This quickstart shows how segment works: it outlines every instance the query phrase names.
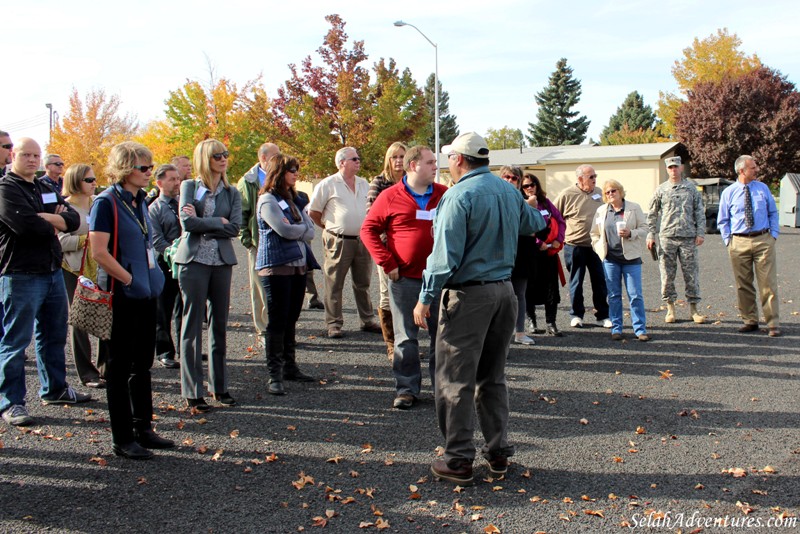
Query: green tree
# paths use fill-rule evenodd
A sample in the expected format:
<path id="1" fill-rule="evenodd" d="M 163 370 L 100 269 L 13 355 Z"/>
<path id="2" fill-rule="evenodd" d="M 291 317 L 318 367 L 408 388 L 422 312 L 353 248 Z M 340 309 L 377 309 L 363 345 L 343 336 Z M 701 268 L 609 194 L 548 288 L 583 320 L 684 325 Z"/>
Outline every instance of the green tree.
<path id="1" fill-rule="evenodd" d="M 136 133 L 137 125 L 135 117 L 119 114 L 120 99 L 116 94 L 108 98 L 102 89 L 90 91 L 83 100 L 74 88 L 69 100 L 69 109 L 62 121 L 54 126 L 50 142 L 46 148 L 48 153 L 58 153 L 68 164 L 85 163 L 93 166 L 95 174 L 102 183 L 105 179 L 104 173 L 109 152 L 114 145 L 129 139 Z"/>
<path id="2" fill-rule="evenodd" d="M 561 58 L 556 65 L 556 69 L 550 76 L 548 86 L 534 96 L 538 107 L 536 123 L 529 123 L 528 138 L 531 146 L 550 146 L 580 144 L 585 138 L 590 122 L 586 116 L 578 116 L 579 112 L 570 110 L 578 104 L 582 92 L 580 80 L 573 79 L 573 69 L 567 66 L 567 58 Z"/>
<path id="3" fill-rule="evenodd" d="M 519 129 L 512 128 L 505 126 L 499 129 L 489 128 L 485 136 L 488 146 L 490 150 L 495 150 L 525 147 L 525 141 L 523 132 Z"/>
<path id="4" fill-rule="evenodd" d="M 653 128 L 656 118 L 650 106 L 644 104 L 644 98 L 636 91 L 632 91 L 625 99 L 622 104 L 610 118 L 608 124 L 601 133 L 601 144 L 616 144 L 609 142 L 609 136 L 613 133 L 622 130 L 625 126 L 629 132 L 641 130 L 644 132 L 651 131 L 657 136 Z"/>
<path id="5" fill-rule="evenodd" d="M 627 125 L 623 125 L 622 128 L 609 134 L 602 143 L 606 145 L 643 144 L 664 142 L 668 142 L 671 140 L 660 135 L 658 128 L 652 128 L 648 129 L 640 128 L 636 130 L 631 130 Z"/>
<path id="6" fill-rule="evenodd" d="M 738 48 L 743 44 L 736 34 L 729 34 L 726 27 L 702 40 L 695 38 L 691 46 L 683 49 L 683 57 L 680 61 L 676 60 L 671 70 L 679 89 L 678 94 L 660 91 L 657 114 L 663 124 L 661 129 L 663 134 L 670 136 L 675 133 L 675 122 L 678 111 L 684 102 L 687 94 L 697 83 L 720 81 L 724 78 L 741 76 L 760 67 L 761 62 L 757 55 L 748 56 Z"/>
<path id="7" fill-rule="evenodd" d="M 748 154 L 756 158 L 760 169 L 759 174 L 763 181 L 775 188 L 784 173 L 796 170 L 800 164 L 800 94 L 792 83 L 776 71 L 763 66 L 737 78 L 725 78 L 716 82 L 699 82 L 688 93 L 688 101 L 681 106 L 677 116 L 676 131 L 679 138 L 686 146 L 693 159 L 692 171 L 695 176 L 722 176 L 735 177 L 733 165 L 739 155 Z"/>
<path id="8" fill-rule="evenodd" d="M 439 118 L 440 144 L 444 145 L 449 143 L 459 135 L 459 129 L 456 116 L 451 114 L 449 110 L 449 96 L 448 92 L 443 90 L 441 81 L 439 81 Z M 423 144 L 433 148 L 435 144 L 435 126 L 433 120 L 435 116 L 435 96 L 434 92 L 435 80 L 435 76 L 432 72 L 427 79 L 424 90 L 425 100 L 427 104 L 427 111 L 430 118 L 427 135 L 424 139 Z"/>

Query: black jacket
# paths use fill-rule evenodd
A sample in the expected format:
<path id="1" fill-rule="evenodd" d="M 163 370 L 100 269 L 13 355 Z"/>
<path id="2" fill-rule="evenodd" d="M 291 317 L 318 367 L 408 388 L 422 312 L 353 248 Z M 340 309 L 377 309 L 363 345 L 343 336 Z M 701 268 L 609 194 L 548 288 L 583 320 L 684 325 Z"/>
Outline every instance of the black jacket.
<path id="1" fill-rule="evenodd" d="M 61 214 L 67 225 L 66 232 L 72 232 L 80 226 L 80 215 L 66 203 L 59 193 L 50 185 L 37 178 L 30 182 L 12 172 L 8 172 L 6 176 L 0 178 L 0 275 L 11 273 L 44 274 L 51 273 L 61 268 L 62 252 L 56 231 L 52 224 L 40 217 L 38 213 L 54 213 L 58 203 L 68 208 Z"/>

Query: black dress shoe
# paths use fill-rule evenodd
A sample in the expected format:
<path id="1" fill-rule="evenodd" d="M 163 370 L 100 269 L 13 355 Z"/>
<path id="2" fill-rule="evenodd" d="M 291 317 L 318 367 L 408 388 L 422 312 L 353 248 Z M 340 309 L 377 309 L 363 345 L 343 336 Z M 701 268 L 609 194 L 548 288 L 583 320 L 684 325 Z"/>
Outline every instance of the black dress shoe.
<path id="1" fill-rule="evenodd" d="M 195 410 L 202 413 L 207 412 L 211 410 L 211 406 L 207 404 L 204 398 L 194 399 L 187 398 L 186 400 L 187 406 L 190 410 L 194 409 Z"/>
<path id="2" fill-rule="evenodd" d="M 324 304 L 321 302 L 309 302 L 308 307 L 310 309 L 315 309 L 324 310 Z"/>
<path id="3" fill-rule="evenodd" d="M 304 382 L 314 382 L 317 380 L 311 376 L 304 373 L 298 369 L 299 370 L 289 373 L 283 373 L 283 379 L 287 381 Z"/>
<path id="4" fill-rule="evenodd" d="M 134 434 L 136 442 L 143 447 L 149 449 L 162 449 L 173 448 L 175 445 L 174 441 L 160 437 L 151 429 L 140 431 L 134 431 Z"/>
<path id="5" fill-rule="evenodd" d="M 759 328 L 758 324 L 751 324 L 749 323 L 744 325 L 738 329 L 738 332 L 743 333 L 753 332 L 759 330 Z"/>
<path id="6" fill-rule="evenodd" d="M 214 394 L 213 397 L 215 400 L 224 406 L 229 406 L 227 407 L 236 406 L 237 402 L 228 392 L 220 394 Z"/>
<path id="7" fill-rule="evenodd" d="M 546 328 L 547 334 L 557 337 L 561 337 L 563 336 L 562 332 L 558 329 L 555 323 L 548 323 Z"/>
<path id="8" fill-rule="evenodd" d="M 158 361 L 162 367 L 170 369 L 180 368 L 180 363 L 173 358 L 163 357 L 158 357 Z"/>
<path id="9" fill-rule="evenodd" d="M 113 444 L 112 449 L 115 455 L 134 460 L 145 460 L 153 458 L 153 453 L 147 449 L 143 447 L 135 441 L 124 445 Z"/>
<path id="10" fill-rule="evenodd" d="M 285 390 L 281 381 L 275 380 L 270 380 L 268 387 L 268 393 L 272 395 L 284 395 L 286 394 Z"/>

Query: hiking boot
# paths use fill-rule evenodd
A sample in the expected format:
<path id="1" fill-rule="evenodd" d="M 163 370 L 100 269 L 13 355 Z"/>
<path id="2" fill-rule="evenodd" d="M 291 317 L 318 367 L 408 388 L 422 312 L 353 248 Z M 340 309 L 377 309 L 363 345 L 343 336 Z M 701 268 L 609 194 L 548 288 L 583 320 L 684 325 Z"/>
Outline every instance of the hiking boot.
<path id="1" fill-rule="evenodd" d="M 506 474 L 509 462 L 507 456 L 503 455 L 494 455 L 486 459 L 489 465 L 489 469 L 491 474 L 496 477 Z"/>
<path id="2" fill-rule="evenodd" d="M 407 410 L 411 408 L 414 404 L 416 400 L 413 395 L 407 394 L 400 394 L 394 399 L 393 406 L 394 408 L 402 410 Z"/>
<path id="3" fill-rule="evenodd" d="M 690 314 L 694 323 L 699 324 L 705 324 L 706 318 L 704 315 L 700 314 L 697 308 L 697 304 L 693 303 L 690 306 Z"/>
<path id="4" fill-rule="evenodd" d="M 665 323 L 674 323 L 676 319 L 675 318 L 675 310 L 674 303 L 668 301 L 667 306 L 667 312 L 665 318 Z"/>
<path id="5" fill-rule="evenodd" d="M 436 459 L 431 466 L 431 473 L 437 478 L 463 486 L 471 486 L 474 484 L 472 463 L 466 460 L 453 460 L 454 467 L 450 467 L 444 459 Z"/>

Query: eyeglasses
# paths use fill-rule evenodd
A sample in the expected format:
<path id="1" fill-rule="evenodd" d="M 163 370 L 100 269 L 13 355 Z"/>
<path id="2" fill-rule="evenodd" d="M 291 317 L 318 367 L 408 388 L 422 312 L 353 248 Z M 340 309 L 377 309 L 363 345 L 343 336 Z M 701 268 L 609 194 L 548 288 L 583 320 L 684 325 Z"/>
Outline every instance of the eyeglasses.
<path id="1" fill-rule="evenodd" d="M 354 157 L 352 158 L 348 158 L 347 161 L 360 162 L 361 160 L 361 158 L 359 157 Z"/>
<path id="2" fill-rule="evenodd" d="M 288 171 L 286 172 L 294 174 L 298 173 L 299 169 L 297 168 L 291 168 L 286 170 Z"/>
<path id="3" fill-rule="evenodd" d="M 155 165 L 140 165 L 136 166 L 132 166 L 134 170 L 138 170 L 143 173 L 145 173 L 153 169 Z"/>
<path id="4" fill-rule="evenodd" d="M 454 152 L 447 155 L 448 159 L 455 157 L 457 158 L 459 154 Z"/>
<path id="5" fill-rule="evenodd" d="M 584 175 L 584 179 L 592 180 L 596 180 L 597 179 L 597 175 L 595 174 L 591 174 L 593 175 L 585 176 Z"/>
<path id="6" fill-rule="evenodd" d="M 9 150 L 13 149 L 13 143 L 8 143 L 10 144 L 6 144 L 0 145 L 3 149 Z"/>
<path id="7" fill-rule="evenodd" d="M 211 157 L 216 161 L 221 161 L 223 158 L 227 160 L 229 157 L 229 153 L 228 151 L 224 151 L 224 152 L 212 154 Z"/>
<path id="8" fill-rule="evenodd" d="M 532 183 L 528 183 L 530 184 L 526 184 L 522 185 L 522 189 L 531 189 L 536 187 L 536 185 Z"/>
<path id="9" fill-rule="evenodd" d="M 503 176 L 501 177 L 505 180 L 512 181 L 518 181 L 518 179 L 516 176 L 512 175 L 505 175 L 507 176 Z"/>
<path id="10" fill-rule="evenodd" d="M 58 167 L 63 167 L 64 165 L 64 163 L 62 162 L 52 162 L 47 165 L 54 165 Z"/>
<path id="11" fill-rule="evenodd" d="M 97 182 L 96 177 L 87 177 L 82 179 L 82 181 L 86 183 L 93 183 Z"/>
<path id="12" fill-rule="evenodd" d="M 619 191 L 616 189 L 610 189 L 606 191 L 607 196 L 609 194 L 615 194 Z"/>

